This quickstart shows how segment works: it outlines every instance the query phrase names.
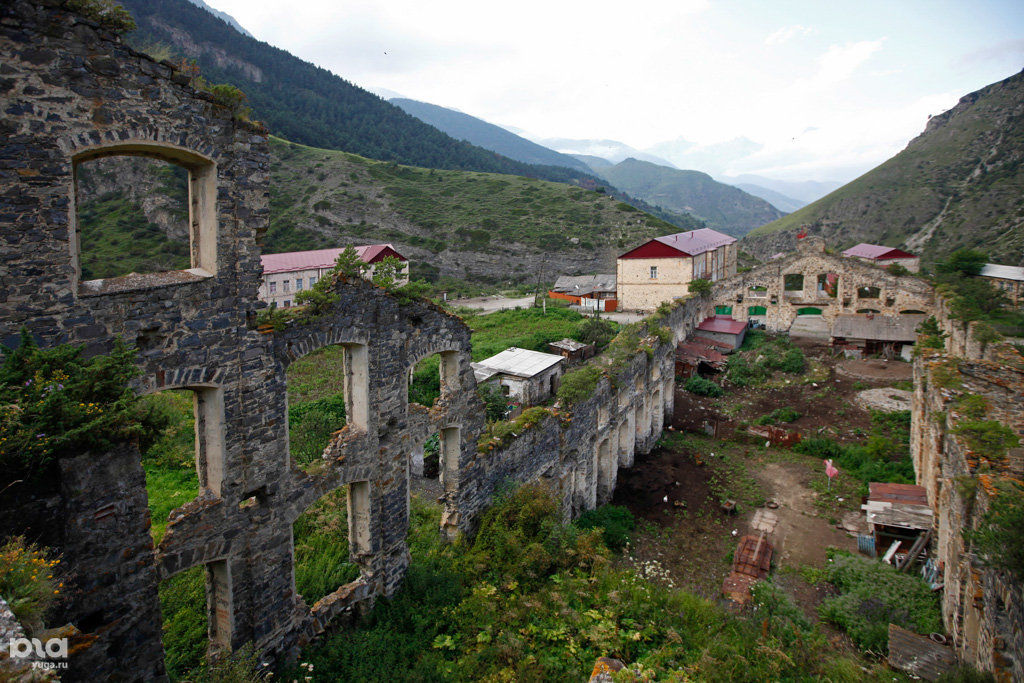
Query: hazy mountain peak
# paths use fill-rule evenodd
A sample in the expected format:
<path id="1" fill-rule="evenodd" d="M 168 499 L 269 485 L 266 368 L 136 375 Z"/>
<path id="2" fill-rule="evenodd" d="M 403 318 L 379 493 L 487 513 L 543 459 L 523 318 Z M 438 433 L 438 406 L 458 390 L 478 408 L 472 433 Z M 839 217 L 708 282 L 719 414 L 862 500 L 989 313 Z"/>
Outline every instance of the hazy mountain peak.
<path id="1" fill-rule="evenodd" d="M 224 12 L 218 10 L 212 7 L 202 0 L 188 0 L 193 4 L 207 11 L 225 22 L 244 35 L 250 37 L 254 37 L 243 27 L 230 15 Z"/>

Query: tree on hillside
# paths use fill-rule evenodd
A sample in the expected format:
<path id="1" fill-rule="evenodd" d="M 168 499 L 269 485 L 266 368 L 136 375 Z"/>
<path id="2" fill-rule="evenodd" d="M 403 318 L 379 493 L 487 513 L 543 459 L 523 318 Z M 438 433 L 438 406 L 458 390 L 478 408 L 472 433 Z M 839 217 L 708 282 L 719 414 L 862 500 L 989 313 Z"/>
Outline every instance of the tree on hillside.
<path id="1" fill-rule="evenodd" d="M 938 273 L 949 274 L 960 274 L 968 276 L 977 276 L 988 261 L 988 255 L 983 251 L 967 248 L 962 248 L 953 252 L 943 261 L 937 264 Z"/>

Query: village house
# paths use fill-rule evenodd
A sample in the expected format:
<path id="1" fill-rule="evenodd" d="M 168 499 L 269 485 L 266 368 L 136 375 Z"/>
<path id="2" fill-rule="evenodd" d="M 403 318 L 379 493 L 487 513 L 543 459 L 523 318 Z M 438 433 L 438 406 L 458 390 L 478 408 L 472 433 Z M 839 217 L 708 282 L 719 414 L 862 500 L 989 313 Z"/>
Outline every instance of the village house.
<path id="1" fill-rule="evenodd" d="M 902 266 L 911 272 L 918 272 L 920 268 L 920 258 L 912 254 L 899 249 L 886 246 L 866 243 L 861 243 L 842 252 L 843 257 L 854 258 L 883 267 L 898 265 Z"/>
<path id="2" fill-rule="evenodd" d="M 554 285 L 548 293 L 549 298 L 564 300 L 587 309 L 593 309 L 610 312 L 616 310 L 617 304 L 616 274 L 598 274 L 579 276 L 559 276 Z"/>
<path id="3" fill-rule="evenodd" d="M 309 289 L 335 266 L 335 262 L 345 248 L 326 249 L 270 254 L 263 254 L 261 258 L 263 273 L 262 282 L 258 290 L 258 298 L 270 304 L 275 304 L 280 308 L 287 308 L 293 305 L 296 293 Z M 403 268 L 398 280 L 398 284 L 407 284 L 409 280 L 409 262 L 407 258 L 396 251 L 391 244 L 378 244 L 354 247 L 357 254 L 369 267 L 364 275 L 368 279 L 373 276 L 376 264 L 390 255 L 402 262 Z"/>
<path id="4" fill-rule="evenodd" d="M 489 384 L 499 387 L 504 396 L 523 407 L 534 405 L 554 396 L 564 370 L 564 356 L 534 351 L 515 347 L 511 347 L 494 356 L 472 364 L 478 385 Z"/>
<path id="5" fill-rule="evenodd" d="M 701 337 L 725 345 L 730 349 L 734 350 L 742 346 L 748 326 L 746 322 L 736 320 L 729 315 L 716 315 L 703 321 L 698 325 L 697 330 Z"/>
<path id="6" fill-rule="evenodd" d="M 708 228 L 695 230 L 655 238 L 620 256 L 617 261 L 616 283 L 619 307 L 626 310 L 652 311 L 664 302 L 669 302 L 689 295 L 689 282 L 699 278 L 714 281 L 734 275 L 737 271 L 737 250 L 735 238 Z"/>
<path id="7" fill-rule="evenodd" d="M 1019 307 L 1024 305 L 1024 267 L 995 264 L 985 264 L 979 275 L 1004 292 L 1013 305 Z"/>

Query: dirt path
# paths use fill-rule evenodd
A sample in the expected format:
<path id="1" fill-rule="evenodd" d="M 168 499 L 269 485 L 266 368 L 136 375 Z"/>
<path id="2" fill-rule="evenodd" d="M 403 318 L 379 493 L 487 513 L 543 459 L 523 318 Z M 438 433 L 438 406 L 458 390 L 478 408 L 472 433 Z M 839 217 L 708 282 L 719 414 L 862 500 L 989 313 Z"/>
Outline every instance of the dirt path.
<path id="1" fill-rule="evenodd" d="M 770 462 L 756 475 L 771 497 L 779 503 L 779 507 L 772 511 L 778 516 L 778 523 L 771 539 L 775 546 L 775 561 L 778 567 L 791 567 L 795 569 L 804 565 L 823 566 L 825 561 L 825 550 L 829 545 L 852 550 L 856 543 L 847 533 L 836 528 L 820 515 L 814 504 L 816 493 L 808 487 L 811 474 L 806 465 L 784 462 Z"/>

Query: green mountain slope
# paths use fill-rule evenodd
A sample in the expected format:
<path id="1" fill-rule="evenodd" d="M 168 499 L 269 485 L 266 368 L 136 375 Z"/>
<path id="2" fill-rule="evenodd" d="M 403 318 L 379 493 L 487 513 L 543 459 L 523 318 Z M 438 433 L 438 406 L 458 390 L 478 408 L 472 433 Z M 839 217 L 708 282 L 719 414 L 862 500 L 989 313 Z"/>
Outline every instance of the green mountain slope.
<path id="1" fill-rule="evenodd" d="M 751 195 L 762 198 L 776 208 L 785 213 L 789 213 L 806 206 L 807 202 L 796 199 L 770 189 L 755 184 L 745 183 L 735 183 L 734 185 Z"/>
<path id="2" fill-rule="evenodd" d="M 304 144 L 347 151 L 369 157 L 434 168 L 464 169 L 532 176 L 563 182 L 593 181 L 592 176 L 560 167 L 538 167 L 508 159 L 488 150 L 452 138 L 372 94 L 327 71 L 275 47 L 239 32 L 222 20 L 186 0 L 122 0 L 139 27 L 126 38 L 129 44 L 141 50 L 195 59 L 207 80 L 232 84 L 245 91 L 256 118 L 265 123 L 273 133 Z"/>
<path id="3" fill-rule="evenodd" d="M 1024 71 L 966 96 L 953 109 L 930 119 L 924 132 L 909 143 L 903 151 L 866 174 L 817 201 L 777 221 L 754 230 L 744 241 L 744 249 L 761 256 L 786 248 L 801 227 L 825 237 L 830 244 L 841 248 L 864 241 L 904 247 L 932 261 L 960 247 L 978 247 L 988 252 L 993 261 L 1024 265 Z"/>
<path id="4" fill-rule="evenodd" d="M 616 256 L 639 242 L 681 229 L 602 192 L 520 176 L 418 168 L 377 161 L 342 152 L 312 148 L 271 137 L 270 227 L 261 244 L 265 253 L 392 241 L 412 261 L 415 278 L 486 284 L 549 281 L 560 275 L 613 271 Z M 187 193 L 174 166 L 143 158 L 118 158 L 85 164 L 79 169 L 83 262 L 90 266 L 90 277 L 116 276 L 135 270 L 145 271 L 187 267 Z M 688 229 L 702 226 L 688 216 L 679 219 Z M 184 263 L 172 260 L 184 254 Z"/>
<path id="5" fill-rule="evenodd" d="M 484 283 L 550 281 L 558 275 L 613 271 L 616 256 L 637 243 L 681 229 L 605 194 L 563 184 L 505 175 L 417 168 L 373 161 L 346 153 L 307 147 L 272 139 L 271 227 L 264 241 L 264 252 L 390 241 L 413 260 L 413 277 L 446 278 Z"/>
<path id="6" fill-rule="evenodd" d="M 716 181 L 708 175 L 699 171 L 679 170 L 631 158 L 599 171 L 601 175 L 615 186 L 646 201 L 673 211 L 685 211 L 703 219 L 711 227 L 738 237 L 783 215 L 780 211 L 763 199 L 751 195 L 738 188 Z"/>
<path id="7" fill-rule="evenodd" d="M 404 98 L 393 98 L 389 101 L 407 113 L 431 125 L 456 139 L 463 140 L 498 153 L 511 159 L 525 163 L 566 167 L 591 174 L 589 166 L 571 156 L 562 154 L 537 144 L 496 125 L 458 111 L 432 104 Z"/>

